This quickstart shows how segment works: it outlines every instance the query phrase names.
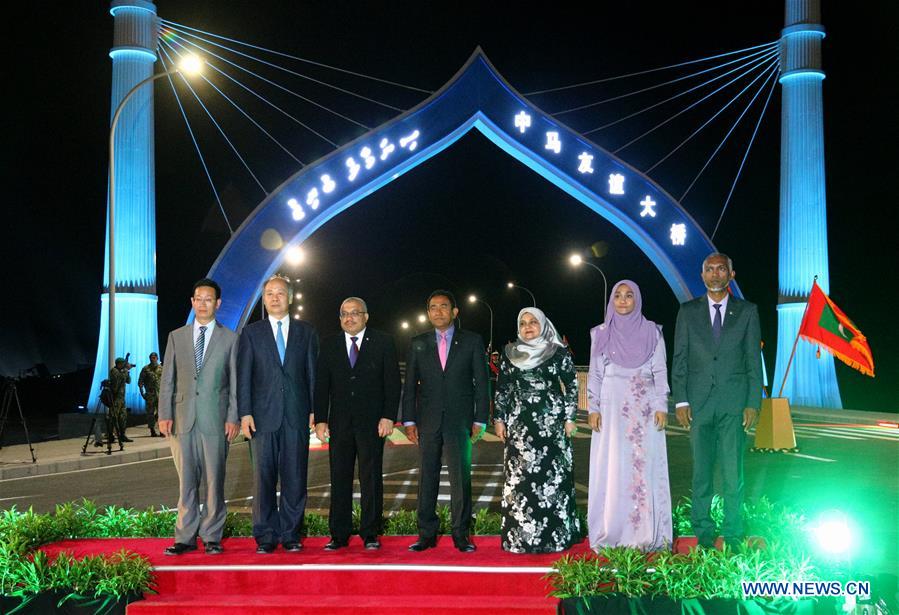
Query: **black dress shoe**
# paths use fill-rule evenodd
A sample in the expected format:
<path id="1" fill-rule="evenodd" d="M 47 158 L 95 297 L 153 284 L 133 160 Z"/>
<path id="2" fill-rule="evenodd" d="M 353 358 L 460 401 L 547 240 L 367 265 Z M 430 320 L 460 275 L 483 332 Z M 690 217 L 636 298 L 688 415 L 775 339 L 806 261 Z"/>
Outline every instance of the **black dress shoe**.
<path id="1" fill-rule="evenodd" d="M 222 554 L 224 550 L 222 544 L 219 542 L 210 541 L 205 543 L 205 553 L 208 555 L 213 555 Z"/>
<path id="2" fill-rule="evenodd" d="M 276 548 L 276 543 L 261 543 L 257 545 L 256 554 L 270 554 L 274 552 Z"/>
<path id="3" fill-rule="evenodd" d="M 172 546 L 166 547 L 164 551 L 165 555 L 180 555 L 186 552 L 195 551 L 197 548 L 196 544 L 188 544 L 175 542 Z"/>
<path id="4" fill-rule="evenodd" d="M 283 543 L 283 547 L 285 551 L 294 553 L 302 551 L 303 547 L 301 543 L 297 541 L 292 541 Z"/>
<path id="5" fill-rule="evenodd" d="M 122 439 L 121 437 L 121 442 L 125 443 L 129 443 L 133 442 L 133 440 L 127 437 L 123 437 Z"/>
<path id="6" fill-rule="evenodd" d="M 455 546 L 459 551 L 464 553 L 468 553 L 476 551 L 476 546 L 467 538 L 454 538 L 453 541 Z"/>
<path id="7" fill-rule="evenodd" d="M 333 538 L 324 546 L 324 551 L 334 551 L 348 546 L 348 540 L 341 541 Z"/>
<path id="8" fill-rule="evenodd" d="M 377 537 L 367 537 L 363 539 L 364 541 L 364 548 L 367 550 L 379 550 L 381 547 L 381 543 Z"/>
<path id="9" fill-rule="evenodd" d="M 435 548 L 437 545 L 437 541 L 436 537 L 432 537 L 428 538 L 424 537 L 419 537 L 418 541 L 417 541 L 408 547 L 408 551 L 419 552 L 424 551 L 430 548 Z"/>

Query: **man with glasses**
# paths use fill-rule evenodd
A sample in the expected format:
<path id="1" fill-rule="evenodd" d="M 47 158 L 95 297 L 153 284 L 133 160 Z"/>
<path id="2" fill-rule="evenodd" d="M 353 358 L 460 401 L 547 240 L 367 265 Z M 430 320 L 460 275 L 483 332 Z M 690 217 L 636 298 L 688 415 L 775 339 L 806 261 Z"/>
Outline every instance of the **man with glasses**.
<path id="1" fill-rule="evenodd" d="M 455 547 L 464 554 L 476 550 L 469 537 L 472 510 L 471 499 L 471 445 L 482 435 L 488 416 L 487 366 L 484 357 L 485 348 L 481 335 L 455 327 L 454 323 L 459 311 L 452 293 L 445 290 L 433 291 L 427 301 L 428 318 L 434 329 L 413 338 L 407 361 L 402 406 L 403 421 L 408 438 L 420 448 L 420 463 L 418 506 L 419 539 L 408 548 L 412 551 L 422 551 L 436 546 L 439 522 L 436 510 L 443 456 L 445 452 L 451 492 L 452 535 Z"/>
<path id="2" fill-rule="evenodd" d="M 384 440 L 393 430 L 398 411 L 400 396 L 400 378 L 394 341 L 390 335 L 367 327 L 369 316 L 365 301 L 356 296 L 343 300 L 339 310 L 339 321 L 342 333 L 323 340 L 317 364 L 314 395 L 315 431 L 319 440 L 329 444 L 331 491 L 329 522 L 331 539 L 324 548 L 328 551 L 335 551 L 348 545 L 352 527 L 352 503 L 354 468 L 358 457 L 362 513 L 359 533 L 367 550 L 379 550 L 383 508 L 383 487 L 382 468 Z"/>

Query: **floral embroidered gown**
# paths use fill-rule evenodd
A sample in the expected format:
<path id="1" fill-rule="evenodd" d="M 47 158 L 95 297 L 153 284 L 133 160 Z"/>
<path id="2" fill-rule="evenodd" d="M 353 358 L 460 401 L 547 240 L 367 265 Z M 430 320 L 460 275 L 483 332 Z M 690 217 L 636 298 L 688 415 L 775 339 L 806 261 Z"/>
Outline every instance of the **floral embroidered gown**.
<path id="1" fill-rule="evenodd" d="M 588 411 L 600 410 L 602 431 L 592 433 L 589 474 L 588 513 L 589 543 L 594 550 L 607 546 L 632 546 L 648 551 L 664 549 L 672 542 L 672 517 L 665 434 L 654 426 L 655 411 L 667 411 L 668 387 L 664 338 L 660 335 L 652 356 L 641 367 L 627 368 L 611 362 L 604 353 L 592 359 L 588 376 Z"/>
<path id="2" fill-rule="evenodd" d="M 572 446 L 564 431 L 565 420 L 575 420 L 577 407 L 577 380 L 573 361 L 567 349 L 560 347 L 551 358 L 533 369 L 523 370 L 516 367 L 503 355 L 496 390 L 494 418 L 505 422 L 507 434 L 504 450 L 504 482 L 501 505 L 502 512 L 501 543 L 504 550 L 516 553 L 537 553 L 563 551 L 581 540 L 580 525 L 576 514 Z"/>

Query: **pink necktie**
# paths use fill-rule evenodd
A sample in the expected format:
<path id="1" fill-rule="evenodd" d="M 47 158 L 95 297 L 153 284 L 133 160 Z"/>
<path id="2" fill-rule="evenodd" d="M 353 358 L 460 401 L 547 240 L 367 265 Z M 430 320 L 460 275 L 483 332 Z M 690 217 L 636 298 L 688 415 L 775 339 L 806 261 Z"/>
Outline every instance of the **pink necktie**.
<path id="1" fill-rule="evenodd" d="M 446 332 L 440 334 L 440 339 L 438 345 L 438 353 L 442 369 L 446 370 L 445 369 L 447 360 L 447 343 Z"/>

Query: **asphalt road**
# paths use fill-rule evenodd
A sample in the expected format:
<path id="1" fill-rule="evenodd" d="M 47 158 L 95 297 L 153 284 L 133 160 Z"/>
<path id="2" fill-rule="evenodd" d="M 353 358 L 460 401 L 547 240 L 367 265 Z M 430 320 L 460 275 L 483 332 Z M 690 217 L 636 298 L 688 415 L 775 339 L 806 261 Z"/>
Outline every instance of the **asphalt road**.
<path id="1" fill-rule="evenodd" d="M 859 561 L 876 562 L 877 571 L 895 573 L 899 565 L 899 430 L 796 423 L 799 454 L 773 454 L 747 453 L 745 461 L 746 498 L 765 496 L 775 502 L 788 503 L 806 512 L 809 519 L 829 510 L 841 511 L 855 523 L 859 533 Z M 37 511 L 51 511 L 57 503 L 89 498 L 99 504 L 143 508 L 150 506 L 174 507 L 177 502 L 177 477 L 171 459 L 166 458 L 61 474 L 0 481 L 0 509 L 33 507 Z M 385 452 L 385 508 L 389 510 L 416 507 L 417 475 L 417 448 L 400 438 L 397 444 L 388 443 Z M 498 511 L 502 480 L 502 447 L 495 437 L 489 436 L 473 447 L 473 493 L 475 509 L 485 507 Z M 243 442 L 232 445 L 228 460 L 226 498 L 232 511 L 249 511 L 253 485 L 248 443 Z M 670 481 L 673 501 L 689 494 L 691 462 L 686 431 L 669 425 L 667 436 Z M 327 451 L 314 449 L 310 453 L 308 509 L 327 514 L 329 488 Z M 575 440 L 575 478 L 579 503 L 585 507 L 590 437 L 584 424 Z M 448 482 L 441 487 L 441 503 L 448 503 Z"/>

